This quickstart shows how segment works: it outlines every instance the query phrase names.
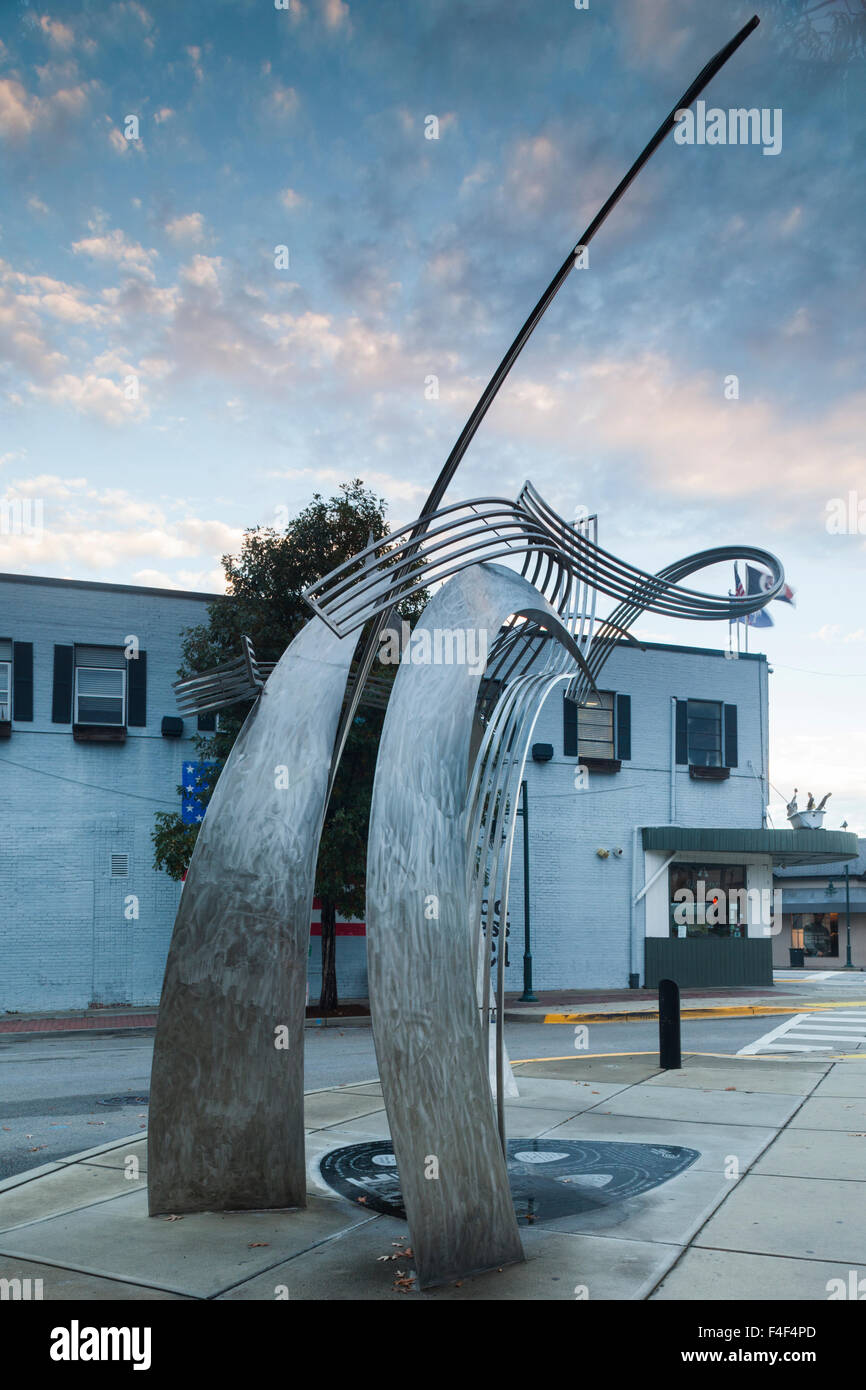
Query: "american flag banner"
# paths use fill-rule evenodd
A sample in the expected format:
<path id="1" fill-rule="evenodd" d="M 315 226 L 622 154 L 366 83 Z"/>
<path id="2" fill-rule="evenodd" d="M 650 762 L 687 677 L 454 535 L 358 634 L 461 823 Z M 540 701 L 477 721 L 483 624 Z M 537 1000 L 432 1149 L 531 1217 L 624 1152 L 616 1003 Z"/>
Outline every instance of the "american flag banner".
<path id="1" fill-rule="evenodd" d="M 187 760 L 182 765 L 182 783 L 183 791 L 181 815 L 183 824 L 188 825 L 199 824 L 203 821 L 206 808 L 200 801 L 201 793 L 207 789 L 208 783 L 207 769 L 216 765 L 213 761 L 200 762 Z"/>
<path id="2" fill-rule="evenodd" d="M 746 587 L 744 587 L 740 577 L 737 562 L 734 566 L 735 595 L 739 597 L 756 594 L 763 592 L 773 583 L 770 575 L 747 564 L 746 569 Z M 757 628 L 774 626 L 773 618 L 763 609 L 735 620 L 738 623 Z"/>

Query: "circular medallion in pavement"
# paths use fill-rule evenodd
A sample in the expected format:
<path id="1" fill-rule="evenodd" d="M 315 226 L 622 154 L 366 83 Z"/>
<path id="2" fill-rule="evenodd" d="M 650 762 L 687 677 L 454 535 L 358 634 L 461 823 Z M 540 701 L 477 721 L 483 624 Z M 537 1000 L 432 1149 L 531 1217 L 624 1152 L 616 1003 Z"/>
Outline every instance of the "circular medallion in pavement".
<path id="1" fill-rule="evenodd" d="M 518 1221 L 530 1225 L 604 1207 L 657 1187 L 690 1167 L 700 1155 L 696 1150 L 678 1146 L 587 1140 L 517 1139 L 508 1142 L 508 1175 Z M 322 1178 L 333 1190 L 371 1210 L 405 1219 L 399 1177 L 391 1141 L 373 1141 L 335 1149 L 321 1157 L 320 1168 Z"/>

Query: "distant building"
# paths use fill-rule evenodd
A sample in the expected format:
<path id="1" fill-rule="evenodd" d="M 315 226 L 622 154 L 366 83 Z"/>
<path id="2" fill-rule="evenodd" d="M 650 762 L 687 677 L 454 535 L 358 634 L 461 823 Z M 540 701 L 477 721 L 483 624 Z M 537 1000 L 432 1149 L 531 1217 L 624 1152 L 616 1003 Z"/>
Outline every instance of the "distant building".
<path id="1" fill-rule="evenodd" d="M 776 886 L 782 890 L 782 931 L 774 940 L 774 964 L 778 967 L 802 964 L 808 971 L 835 970 L 845 966 L 847 960 L 848 924 L 850 919 L 851 962 L 856 967 L 866 970 L 866 840 L 859 839 L 859 856 L 851 861 L 778 869 L 775 874 Z"/>
<path id="2" fill-rule="evenodd" d="M 118 1003 L 143 1004 L 157 1001 L 181 886 L 153 867 L 152 832 L 156 810 L 177 811 L 185 761 L 195 758 L 196 720 L 178 720 L 172 685 L 180 665 L 182 630 L 205 621 L 212 594 L 4 574 L 0 576 L 0 776 L 3 812 L 0 854 L 0 1011 L 60 1010 Z"/>
<path id="3" fill-rule="evenodd" d="M 781 925 L 773 913 L 773 865 L 817 863 L 856 852 L 856 837 L 839 832 L 768 830 L 768 669 L 765 655 L 749 653 L 732 660 L 718 650 L 646 642 L 643 650 L 622 642 L 612 653 L 601 673 L 601 702 L 578 710 L 558 692 L 550 697 L 539 718 L 525 775 L 529 813 L 529 892 L 534 988 L 542 989 L 622 987 L 672 977 L 682 985 L 772 984 L 772 937 Z M 507 991 L 522 990 L 524 929 L 523 852 L 518 826 L 510 879 Z M 493 931 L 500 931 L 501 903 L 493 902 Z"/>

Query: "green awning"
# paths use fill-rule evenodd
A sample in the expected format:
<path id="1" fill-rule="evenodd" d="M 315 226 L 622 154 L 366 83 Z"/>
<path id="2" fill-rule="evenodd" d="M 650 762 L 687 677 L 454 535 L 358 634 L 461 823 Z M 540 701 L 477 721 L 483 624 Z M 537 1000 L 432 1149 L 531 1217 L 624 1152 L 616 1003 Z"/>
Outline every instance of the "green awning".
<path id="1" fill-rule="evenodd" d="M 694 853 L 755 854 L 769 855 L 776 866 L 800 864 L 841 862 L 857 858 L 859 853 L 858 837 L 854 833 L 842 831 L 794 829 L 780 830 L 733 828 L 707 828 L 661 826 L 642 828 L 643 846 L 645 850 Z"/>

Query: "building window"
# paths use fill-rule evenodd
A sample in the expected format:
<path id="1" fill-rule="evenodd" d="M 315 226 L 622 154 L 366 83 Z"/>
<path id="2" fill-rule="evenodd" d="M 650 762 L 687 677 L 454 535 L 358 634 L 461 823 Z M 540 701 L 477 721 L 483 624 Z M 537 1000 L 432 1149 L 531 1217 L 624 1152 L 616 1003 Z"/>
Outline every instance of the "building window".
<path id="1" fill-rule="evenodd" d="M 563 756 L 579 758 L 580 762 L 601 771 L 618 771 L 622 761 L 631 759 L 631 696 L 608 691 L 591 696 L 579 706 L 564 693 L 563 702 Z"/>
<path id="2" fill-rule="evenodd" d="M 804 951 L 806 957 L 819 958 L 837 958 L 839 954 L 838 937 L 838 913 L 822 913 L 806 919 L 802 927 L 792 932 L 792 943 L 795 947 L 799 945 Z"/>
<path id="3" fill-rule="evenodd" d="M 747 910 L 746 870 L 744 865 L 731 865 L 674 863 L 669 870 L 670 896 L 670 917 L 669 934 L 673 937 L 746 937 L 748 916 Z"/>
<path id="4" fill-rule="evenodd" d="M 126 722 L 126 660 L 122 648 L 75 647 L 74 724 L 81 725 L 124 726 Z"/>
<path id="5" fill-rule="evenodd" d="M 0 722 L 9 722 L 11 717 L 12 663 L 12 640 L 0 640 Z"/>
<path id="6" fill-rule="evenodd" d="M 722 703 L 689 699 L 687 703 L 688 762 L 690 766 L 704 767 L 719 767 L 723 766 L 722 753 Z"/>
<path id="7" fill-rule="evenodd" d="M 578 726 L 578 755 L 580 759 L 591 758 L 612 760 L 615 756 L 614 725 L 614 694 L 610 692 L 599 692 L 598 697 L 591 695 L 585 704 L 578 706 L 577 714 Z"/>

